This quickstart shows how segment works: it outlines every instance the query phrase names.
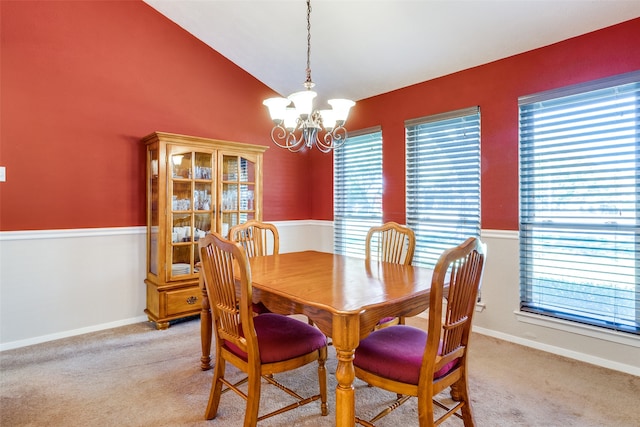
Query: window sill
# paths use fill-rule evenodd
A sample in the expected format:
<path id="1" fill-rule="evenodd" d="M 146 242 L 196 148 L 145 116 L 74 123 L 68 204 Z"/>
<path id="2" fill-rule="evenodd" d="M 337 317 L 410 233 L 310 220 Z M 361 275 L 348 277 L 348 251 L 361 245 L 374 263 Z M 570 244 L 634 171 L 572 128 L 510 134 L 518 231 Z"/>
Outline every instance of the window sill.
<path id="1" fill-rule="evenodd" d="M 578 323 L 516 310 L 514 313 L 520 322 L 536 325 L 581 335 L 602 340 L 613 342 L 633 347 L 640 348 L 640 337 L 629 334 Z"/>

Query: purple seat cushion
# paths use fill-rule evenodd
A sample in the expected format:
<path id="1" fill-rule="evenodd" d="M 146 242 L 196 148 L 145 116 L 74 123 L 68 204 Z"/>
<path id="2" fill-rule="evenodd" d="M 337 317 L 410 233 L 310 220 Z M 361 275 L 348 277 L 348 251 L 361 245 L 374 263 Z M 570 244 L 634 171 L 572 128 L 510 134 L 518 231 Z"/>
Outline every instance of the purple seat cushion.
<path id="1" fill-rule="evenodd" d="M 391 321 L 397 318 L 392 316 L 391 316 L 381 319 L 378 323 L 378 325 L 381 325 Z"/>
<path id="2" fill-rule="evenodd" d="M 254 317 L 254 327 L 256 331 L 262 364 L 288 360 L 309 353 L 326 345 L 326 336 L 316 328 L 296 319 L 273 313 L 267 313 Z M 232 352 L 247 361 L 247 354 L 232 343 L 225 342 L 224 346 Z"/>
<path id="3" fill-rule="evenodd" d="M 395 325 L 373 332 L 361 342 L 355 353 L 354 365 L 364 370 L 385 378 L 405 383 L 418 385 L 420 370 L 427 339 L 427 333 L 420 329 L 405 325 Z M 456 366 L 458 360 L 454 360 L 446 365 L 434 374 L 434 379 L 444 376 Z"/>

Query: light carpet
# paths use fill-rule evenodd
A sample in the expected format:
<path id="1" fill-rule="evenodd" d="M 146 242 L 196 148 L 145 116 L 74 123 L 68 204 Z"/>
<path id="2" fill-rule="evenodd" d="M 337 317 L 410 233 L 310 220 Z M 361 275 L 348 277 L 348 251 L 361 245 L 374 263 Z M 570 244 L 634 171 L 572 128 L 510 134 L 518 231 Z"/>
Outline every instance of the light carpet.
<path id="1" fill-rule="evenodd" d="M 200 322 L 196 319 L 172 325 L 168 330 L 156 331 L 152 323 L 142 323 L 7 351 L 0 352 L 0 426 L 242 426 L 244 401 L 233 393 L 224 393 L 216 420 L 206 421 L 203 416 L 211 384 L 212 372 L 200 370 Z M 640 427 L 640 378 L 568 359 L 473 333 L 470 349 L 470 389 L 477 426 Z M 336 350 L 330 346 L 328 365 L 330 416 L 320 417 L 319 401 L 263 421 L 260 426 L 334 426 Z M 370 387 L 358 380 L 356 387 L 356 413 L 365 418 L 373 415 L 394 398 L 393 394 Z M 317 390 L 316 365 L 311 364 L 288 375 L 276 377 L 304 393 Z M 379 427 L 418 426 L 416 405 L 412 400 L 378 423 Z M 287 401 L 288 397 L 272 386 L 264 385 L 260 414 L 265 413 Z M 451 417 L 443 426 L 462 426 L 462 421 Z M 239 372 L 229 365 L 230 376 L 240 378 Z"/>

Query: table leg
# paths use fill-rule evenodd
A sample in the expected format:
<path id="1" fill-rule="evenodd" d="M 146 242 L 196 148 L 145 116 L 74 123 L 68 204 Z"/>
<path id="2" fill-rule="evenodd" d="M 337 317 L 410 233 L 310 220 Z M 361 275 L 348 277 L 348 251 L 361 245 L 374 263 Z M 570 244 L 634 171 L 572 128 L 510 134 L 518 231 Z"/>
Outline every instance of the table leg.
<path id="1" fill-rule="evenodd" d="M 201 349 L 202 347 L 201 366 L 202 371 L 211 369 L 211 355 L 212 333 L 212 316 L 205 284 L 201 272 L 199 281 L 202 294 L 201 326 Z"/>
<path id="2" fill-rule="evenodd" d="M 353 384 L 355 377 L 353 362 L 355 350 L 359 342 L 359 315 L 335 315 L 333 322 L 333 334 L 332 338 L 337 354 L 337 361 L 336 378 L 337 382 L 336 395 L 336 427 L 353 427 L 355 424 L 355 394 Z"/>

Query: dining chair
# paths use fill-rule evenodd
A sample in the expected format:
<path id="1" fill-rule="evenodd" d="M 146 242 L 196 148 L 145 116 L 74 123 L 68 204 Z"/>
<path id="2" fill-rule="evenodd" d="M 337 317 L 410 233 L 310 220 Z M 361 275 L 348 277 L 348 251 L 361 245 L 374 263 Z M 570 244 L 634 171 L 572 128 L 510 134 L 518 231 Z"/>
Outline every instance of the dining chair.
<path id="1" fill-rule="evenodd" d="M 365 262 L 369 263 L 373 260 L 398 264 L 411 265 L 415 249 L 416 239 L 415 234 L 412 229 L 394 222 L 387 222 L 379 226 L 372 227 L 368 230 L 365 241 Z M 376 326 L 377 329 L 397 324 L 404 324 L 404 318 L 400 317 L 387 317 L 380 320 Z"/>
<path id="2" fill-rule="evenodd" d="M 234 226 L 229 229 L 229 239 L 236 242 L 240 243 L 245 250 L 248 257 L 252 258 L 256 256 L 275 255 L 279 254 L 279 233 L 277 227 L 270 223 L 266 223 L 253 219 Z M 261 302 L 257 302 L 253 304 L 253 313 L 260 314 L 272 312 Z"/>
<path id="3" fill-rule="evenodd" d="M 211 391 L 205 414 L 205 419 L 212 419 L 216 416 L 223 391 L 232 390 L 246 400 L 244 427 L 252 427 L 262 420 L 320 399 L 322 415 L 328 415 L 327 396 L 327 380 L 325 364 L 327 357 L 327 344 L 325 335 L 316 328 L 292 317 L 271 313 L 254 316 L 251 303 L 252 291 L 251 272 L 246 252 L 240 243 L 228 240 L 215 233 L 210 233 L 199 240 L 203 276 L 213 316 L 215 343 L 215 361 Z M 275 380 L 274 374 L 287 372 L 301 367 L 317 360 L 318 368 L 319 394 L 304 398 Z M 295 398 L 296 402 L 259 417 L 259 408 L 262 380 L 279 388 Z M 233 383 L 224 376 L 227 361 L 247 375 L 243 380 Z M 246 393 L 239 386 L 247 382 Z"/>
<path id="4" fill-rule="evenodd" d="M 279 235 L 277 227 L 273 224 L 251 219 L 241 224 L 235 225 L 229 229 L 229 239 L 241 243 L 249 258 L 257 256 L 272 255 L 279 253 Z"/>
<path id="5" fill-rule="evenodd" d="M 486 245 L 476 238 L 469 238 L 463 243 L 442 253 L 434 269 L 429 298 L 428 330 L 406 325 L 396 325 L 375 331 L 361 341 L 355 352 L 354 364 L 356 377 L 374 386 L 397 394 L 398 399 L 369 421 L 356 418 L 358 424 L 370 427 L 378 420 L 391 412 L 412 397 L 417 397 L 419 427 L 438 425 L 453 414 L 462 419 L 465 427 L 471 427 L 475 425 L 469 393 L 467 358 L 472 319 L 485 265 Z M 448 388 L 454 403 L 447 406 L 441 399 L 435 400 L 436 396 Z"/>

